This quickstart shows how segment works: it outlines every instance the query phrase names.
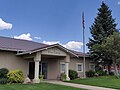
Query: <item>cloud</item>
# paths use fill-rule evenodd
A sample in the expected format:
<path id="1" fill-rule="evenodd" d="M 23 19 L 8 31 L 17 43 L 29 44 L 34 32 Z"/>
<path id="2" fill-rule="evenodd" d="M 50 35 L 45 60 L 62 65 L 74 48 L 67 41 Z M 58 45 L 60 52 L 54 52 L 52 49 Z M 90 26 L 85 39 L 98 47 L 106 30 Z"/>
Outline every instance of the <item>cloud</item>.
<path id="1" fill-rule="evenodd" d="M 118 5 L 120 5 L 120 1 L 118 1 Z"/>
<path id="2" fill-rule="evenodd" d="M 43 41 L 44 44 L 46 44 L 50 45 L 59 43 L 60 45 L 60 41 Z"/>
<path id="3" fill-rule="evenodd" d="M 19 39 L 28 40 L 32 40 L 30 33 L 26 33 L 28 34 L 22 34 L 18 36 L 14 36 L 15 39 Z"/>
<path id="4" fill-rule="evenodd" d="M 80 51 L 82 46 L 83 46 L 83 43 L 81 42 L 73 41 L 69 41 L 69 42 L 63 45 L 65 47 L 71 50 Z"/>
<path id="5" fill-rule="evenodd" d="M 2 18 L 0 18 L 0 30 L 8 29 L 6 30 L 12 29 L 12 24 L 10 23 L 8 23 L 2 20 Z"/>
<path id="6" fill-rule="evenodd" d="M 83 43 L 82 42 L 74 41 L 70 41 L 65 44 L 60 43 L 60 41 L 43 41 L 44 44 L 46 44 L 50 45 L 58 43 L 66 48 L 70 49 L 71 50 L 80 51 L 82 46 L 83 46 Z"/>
<path id="7" fill-rule="evenodd" d="M 41 37 L 34 37 L 34 39 L 42 40 L 41 39 Z"/>

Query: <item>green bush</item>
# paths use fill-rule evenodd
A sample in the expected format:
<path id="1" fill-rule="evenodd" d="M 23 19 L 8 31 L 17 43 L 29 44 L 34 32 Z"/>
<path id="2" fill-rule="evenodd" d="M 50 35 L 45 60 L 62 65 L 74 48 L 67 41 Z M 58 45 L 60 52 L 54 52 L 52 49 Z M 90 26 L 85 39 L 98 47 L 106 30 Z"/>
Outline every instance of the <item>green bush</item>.
<path id="1" fill-rule="evenodd" d="M 0 71 L 0 78 L 7 78 L 7 75 L 9 71 L 7 68 L 1 68 Z"/>
<path id="2" fill-rule="evenodd" d="M 114 72 L 109 72 L 109 75 L 114 75 Z"/>
<path id="3" fill-rule="evenodd" d="M 39 75 L 40 82 L 41 81 L 43 81 L 44 75 Z"/>
<path id="4" fill-rule="evenodd" d="M 95 75 L 95 71 L 89 70 L 90 71 L 86 71 L 86 76 L 89 77 L 94 77 Z"/>
<path id="5" fill-rule="evenodd" d="M 62 73 L 61 72 L 60 79 L 61 81 L 65 81 L 67 77 L 66 78 L 66 74 Z"/>
<path id="6" fill-rule="evenodd" d="M 7 78 L 0 78 L 0 84 L 6 84 L 8 80 Z"/>
<path id="7" fill-rule="evenodd" d="M 8 80 L 7 73 L 8 75 L 9 70 L 5 68 L 1 68 L 0 71 L 0 84 L 6 84 Z"/>
<path id="8" fill-rule="evenodd" d="M 95 72 L 100 76 L 104 76 L 107 75 L 105 71 L 101 70 L 99 70 Z"/>
<path id="9" fill-rule="evenodd" d="M 74 79 L 78 78 L 78 73 L 77 72 L 73 70 L 69 70 L 69 74 L 70 80 L 74 80 Z"/>
<path id="10" fill-rule="evenodd" d="M 23 83 L 24 82 L 24 78 L 23 73 L 21 70 L 12 70 L 14 71 L 10 71 L 8 74 L 8 82 L 11 83 Z"/>

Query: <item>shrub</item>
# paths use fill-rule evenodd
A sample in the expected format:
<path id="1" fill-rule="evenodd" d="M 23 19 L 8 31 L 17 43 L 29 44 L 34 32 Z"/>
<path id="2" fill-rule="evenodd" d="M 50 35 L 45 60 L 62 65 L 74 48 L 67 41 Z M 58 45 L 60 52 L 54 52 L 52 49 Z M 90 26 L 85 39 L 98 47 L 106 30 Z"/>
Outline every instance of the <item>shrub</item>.
<path id="1" fill-rule="evenodd" d="M 0 71 L 0 78 L 7 78 L 7 75 L 9 71 L 7 68 L 1 68 Z"/>
<path id="2" fill-rule="evenodd" d="M 20 70 L 12 70 L 14 71 L 10 71 L 8 74 L 8 82 L 11 83 L 23 83 L 24 79 L 23 72 Z"/>
<path id="3" fill-rule="evenodd" d="M 95 72 L 100 76 L 103 76 L 108 74 L 106 72 L 102 70 L 99 70 Z"/>
<path id="4" fill-rule="evenodd" d="M 114 72 L 109 72 L 109 75 L 114 75 Z"/>
<path id="5" fill-rule="evenodd" d="M 86 71 L 86 76 L 89 77 L 94 77 L 95 75 L 95 71 L 89 70 L 90 71 Z"/>
<path id="6" fill-rule="evenodd" d="M 44 75 L 39 75 L 40 82 L 41 81 L 43 81 Z"/>
<path id="7" fill-rule="evenodd" d="M 60 79 L 61 81 L 65 81 L 67 77 L 66 78 L 66 74 L 62 73 L 61 72 Z"/>
<path id="8" fill-rule="evenodd" d="M 6 84 L 8 80 L 7 78 L 0 78 L 0 84 Z"/>
<path id="9" fill-rule="evenodd" d="M 73 70 L 69 70 L 69 74 L 70 80 L 74 80 L 75 79 L 78 77 L 78 73 L 77 72 Z"/>
<path id="10" fill-rule="evenodd" d="M 7 73 L 8 75 L 9 70 L 5 68 L 1 68 L 0 71 L 0 84 L 6 84 L 8 80 Z"/>

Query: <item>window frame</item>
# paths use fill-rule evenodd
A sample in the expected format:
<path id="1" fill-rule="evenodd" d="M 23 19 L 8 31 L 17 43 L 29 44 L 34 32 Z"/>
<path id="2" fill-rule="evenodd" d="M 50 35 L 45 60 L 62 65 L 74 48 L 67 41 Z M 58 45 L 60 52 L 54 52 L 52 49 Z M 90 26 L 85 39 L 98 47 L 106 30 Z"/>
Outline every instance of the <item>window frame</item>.
<path id="1" fill-rule="evenodd" d="M 89 66 L 89 70 L 91 70 L 95 71 L 95 64 L 91 64 L 90 62 Z M 91 65 L 94 65 L 94 69 L 91 68 Z"/>
<path id="2" fill-rule="evenodd" d="M 83 72 L 83 63 L 76 63 L 76 71 L 79 72 Z M 78 70 L 78 65 L 81 65 L 81 71 Z"/>
<path id="3" fill-rule="evenodd" d="M 60 62 L 60 73 L 65 73 L 65 66 L 64 67 L 64 72 L 62 66 L 64 64 L 65 65 L 65 62 Z"/>

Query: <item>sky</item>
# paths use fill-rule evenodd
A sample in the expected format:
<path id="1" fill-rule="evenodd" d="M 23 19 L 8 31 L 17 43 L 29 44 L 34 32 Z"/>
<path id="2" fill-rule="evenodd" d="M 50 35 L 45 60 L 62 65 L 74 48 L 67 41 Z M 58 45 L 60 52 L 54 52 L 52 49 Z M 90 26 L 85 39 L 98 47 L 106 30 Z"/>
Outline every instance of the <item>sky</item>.
<path id="1" fill-rule="evenodd" d="M 83 45 L 82 40 L 82 32 L 83 34 L 82 27 L 82 12 L 84 12 L 85 24 L 85 43 L 88 43 L 89 39 L 91 36 L 90 31 L 90 27 L 94 21 L 94 19 L 97 15 L 98 10 L 97 10 L 100 6 L 102 2 L 102 0 L 0 0 L 0 36 L 9 37 L 18 39 L 22 39 L 49 44 L 53 44 L 58 43 L 69 49 L 70 49 L 82 52 Z M 119 30 L 120 26 L 120 0 L 104 0 L 105 3 L 109 6 L 112 11 L 112 14 L 113 18 L 116 18 L 117 27 Z M 86 45 L 86 52 L 88 52 L 88 49 Z"/>

